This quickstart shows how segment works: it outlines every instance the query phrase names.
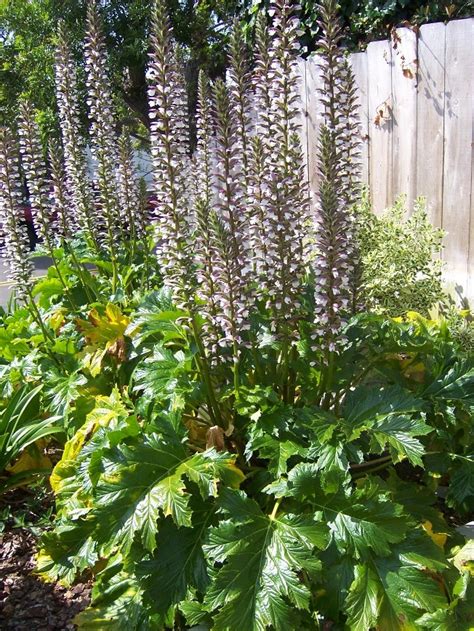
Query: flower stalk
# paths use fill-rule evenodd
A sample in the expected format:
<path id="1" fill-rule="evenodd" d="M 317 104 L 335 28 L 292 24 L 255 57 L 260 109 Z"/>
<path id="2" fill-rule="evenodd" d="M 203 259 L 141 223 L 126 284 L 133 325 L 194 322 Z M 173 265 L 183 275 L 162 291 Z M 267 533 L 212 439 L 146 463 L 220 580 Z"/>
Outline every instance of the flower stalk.
<path id="1" fill-rule="evenodd" d="M 91 248 L 100 256 L 100 250 L 92 194 L 89 178 L 84 142 L 79 117 L 79 94 L 77 86 L 77 73 L 75 63 L 70 48 L 64 23 L 60 20 L 58 28 L 58 41 L 55 53 L 55 73 L 56 95 L 64 155 L 67 190 L 71 200 L 74 213 L 74 220 L 78 227 L 83 233 Z"/>
<path id="2" fill-rule="evenodd" d="M 350 206 L 354 198 L 356 181 L 358 177 L 356 119 L 356 98 L 351 83 L 353 79 L 349 65 L 341 53 L 342 27 L 337 16 L 337 5 L 335 0 L 325 0 L 320 6 L 321 17 L 320 24 L 323 35 L 319 42 L 322 75 L 321 100 L 324 112 L 324 123 L 321 128 L 318 151 L 320 180 L 317 210 L 317 229 L 316 233 L 317 255 L 313 263 L 316 281 L 315 298 L 315 337 L 321 344 L 328 369 L 321 386 L 326 390 L 331 388 L 333 371 L 334 355 L 338 346 L 344 342 L 342 329 L 351 309 L 351 279 L 353 275 L 354 243 L 353 217 Z"/>
<path id="3" fill-rule="evenodd" d="M 27 101 L 21 101 L 20 106 L 20 111 L 18 129 L 20 154 L 29 194 L 29 199 L 33 222 L 36 232 L 43 242 L 52 261 L 58 278 L 64 289 L 72 308 L 75 306 L 67 284 L 61 272 L 55 253 L 55 245 L 53 239 L 53 230 L 54 222 L 53 207 L 49 190 L 50 184 L 43 155 L 40 137 L 40 132 L 35 120 L 31 106 Z M 65 221 L 65 217 L 59 221 Z M 60 209 L 61 213 L 65 209 Z"/>

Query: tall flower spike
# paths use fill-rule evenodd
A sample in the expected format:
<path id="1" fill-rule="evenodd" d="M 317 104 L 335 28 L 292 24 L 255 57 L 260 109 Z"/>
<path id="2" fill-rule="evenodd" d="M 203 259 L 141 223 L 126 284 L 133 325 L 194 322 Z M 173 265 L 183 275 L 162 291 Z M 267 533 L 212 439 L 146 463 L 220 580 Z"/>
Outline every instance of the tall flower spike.
<path id="1" fill-rule="evenodd" d="M 215 177 L 217 188 L 217 197 L 216 204 L 219 215 L 229 233 L 232 244 L 234 255 L 240 259 L 240 265 L 243 266 L 243 261 L 245 232 L 244 183 L 241 158 L 241 148 L 238 138 L 237 124 L 231 104 L 229 91 L 221 79 L 217 79 L 214 85 L 214 113 L 216 144 L 216 162 Z"/>
<path id="2" fill-rule="evenodd" d="M 250 169 L 249 163 L 251 124 L 251 86 L 252 76 L 250 70 L 249 53 L 239 21 L 235 19 L 231 33 L 229 48 L 229 67 L 227 75 L 227 85 L 229 93 L 232 115 L 235 122 L 235 129 L 234 148 L 236 152 L 240 152 L 240 159 L 242 163 L 242 176 L 244 184 L 244 194 L 246 194 L 249 185 Z"/>
<path id="3" fill-rule="evenodd" d="M 18 166 L 18 154 L 15 142 L 9 131 L 4 128 L 0 128 L 0 233 L 4 241 L 3 254 L 7 261 L 9 269 L 9 278 L 15 285 L 18 294 L 21 299 L 26 300 L 30 290 L 30 284 L 33 267 L 29 255 L 29 246 L 26 228 L 21 224 L 24 220 L 22 204 L 21 183 Z"/>
<path id="4" fill-rule="evenodd" d="M 124 222 L 127 231 L 133 242 L 137 238 L 143 238 L 146 231 L 146 224 L 141 212 L 139 180 L 136 174 L 133 159 L 133 150 L 130 135 L 126 127 L 124 127 L 118 142 L 119 147 L 117 173 L 118 195 L 121 209 L 124 215 L 122 222 Z"/>
<path id="5" fill-rule="evenodd" d="M 49 184 L 42 149 L 39 129 L 36 123 L 31 106 L 27 101 L 22 101 L 19 107 L 18 131 L 20 152 L 25 175 L 34 226 L 37 233 L 49 250 L 53 248 L 52 237 L 52 212 L 49 191 Z"/>
<path id="6" fill-rule="evenodd" d="M 84 54 L 87 80 L 89 114 L 91 122 L 90 132 L 92 153 L 96 164 L 96 177 L 98 192 L 98 199 L 105 231 L 104 241 L 109 251 L 112 255 L 116 247 L 116 240 L 117 234 L 122 226 L 117 192 L 116 171 L 118 160 L 116 136 L 114 126 L 114 117 L 112 109 L 112 99 L 107 71 L 107 52 L 102 32 L 102 27 L 96 0 L 89 0 L 87 15 L 87 30 Z"/>
<path id="7" fill-rule="evenodd" d="M 71 218 L 69 213 L 70 202 L 66 184 L 66 178 L 63 166 L 63 154 L 59 142 L 51 139 L 48 146 L 48 153 L 51 170 L 51 187 L 50 196 L 52 211 L 52 220 L 56 234 L 63 239 L 70 239 L 72 235 L 72 231 Z"/>
<path id="8" fill-rule="evenodd" d="M 85 232 L 86 237 L 93 246 L 98 250 L 97 235 L 97 228 L 92 195 L 88 173 L 84 139 L 81 133 L 78 108 L 79 98 L 77 83 L 76 68 L 69 45 L 65 25 L 61 20 L 58 29 L 58 41 L 55 54 L 55 72 L 56 94 L 64 155 L 67 190 L 71 199 L 75 222 L 79 228 Z"/>
<path id="9" fill-rule="evenodd" d="M 256 105 L 256 131 L 257 135 L 268 141 L 271 135 L 270 127 L 271 123 L 271 108 L 272 104 L 271 83 L 271 66 L 272 60 L 270 54 L 270 48 L 271 44 L 269 30 L 265 13 L 262 10 L 257 17 L 255 33 L 255 66 L 252 81 Z"/>
<path id="10" fill-rule="evenodd" d="M 344 200 L 349 207 L 355 204 L 359 199 L 361 190 L 361 166 L 360 162 L 361 146 L 361 134 L 358 89 L 354 74 L 348 58 L 345 56 L 341 61 L 341 66 L 339 76 L 339 93 L 341 118 L 340 122 L 341 132 L 340 170 L 343 183 L 343 194 Z"/>
<path id="11" fill-rule="evenodd" d="M 268 208 L 270 197 L 270 185 L 272 177 L 271 154 L 270 142 L 272 133 L 271 128 L 271 67 L 269 30 L 267 26 L 265 12 L 260 12 L 257 18 L 255 37 L 255 66 L 252 82 L 255 104 L 256 123 L 255 128 L 255 133 L 250 142 L 250 182 L 248 203 L 249 207 L 249 229 L 250 247 L 253 258 L 253 270 L 257 277 L 257 294 L 262 296 L 268 289 L 269 271 L 269 260 L 267 250 L 267 242 L 269 226 L 268 219 Z"/>
<path id="12" fill-rule="evenodd" d="M 175 298 L 180 305 L 188 309 L 193 309 L 193 264 L 189 222 L 191 201 L 187 193 L 190 180 L 189 138 L 186 89 L 183 76 L 178 67 L 170 23 L 163 0 L 155 0 L 152 11 L 151 48 L 148 71 L 150 116 L 151 122 L 150 130 L 151 148 L 156 196 L 156 213 L 159 223 L 156 253 L 164 275 L 165 281 L 173 290 Z"/>
<path id="13" fill-rule="evenodd" d="M 196 176 L 196 189 L 197 193 L 195 205 L 196 225 L 196 258 L 198 265 L 196 272 L 198 297 L 202 300 L 200 311 L 204 318 L 203 333 L 203 343 L 207 354 L 215 363 L 219 357 L 217 351 L 219 340 L 223 335 L 218 324 L 219 316 L 219 306 L 217 302 L 217 278 L 215 266 L 218 256 L 211 219 L 212 205 L 215 192 L 212 169 L 213 163 L 212 113 L 210 103 L 210 93 L 208 80 L 202 69 L 199 74 L 198 85 L 198 96 L 196 117 L 197 145 L 194 161 L 194 165 Z"/>
<path id="14" fill-rule="evenodd" d="M 235 365 L 239 363 L 242 340 L 242 332 L 249 328 L 248 320 L 249 316 L 246 287 L 242 282 L 239 260 L 235 257 L 233 241 L 229 232 L 221 219 L 213 209 L 209 216 L 213 240 L 213 249 L 216 254 L 213 272 L 214 276 L 215 298 L 219 307 L 216 320 L 224 335 L 217 343 L 223 348 L 230 348 L 232 353 L 232 359 Z"/>
<path id="15" fill-rule="evenodd" d="M 238 360 L 236 350 L 241 341 L 241 332 L 248 329 L 249 308 L 252 300 L 249 289 L 250 284 L 251 260 L 249 254 L 246 219 L 244 204 L 244 180 L 242 176 L 241 149 L 237 136 L 237 124 L 230 104 L 229 93 L 223 81 L 219 79 L 214 84 L 214 113 L 216 140 L 216 161 L 215 178 L 217 187 L 216 216 L 213 226 L 220 259 L 217 266 L 219 270 L 216 276 L 219 286 L 218 299 L 221 311 L 219 321 L 226 335 L 220 344 L 232 346 L 234 350 L 234 360 Z"/>
<path id="16" fill-rule="evenodd" d="M 326 0 L 320 7 L 322 36 L 319 43 L 321 59 L 322 78 L 321 99 L 324 110 L 324 122 L 321 131 L 318 151 L 320 178 L 317 224 L 317 255 L 314 262 L 316 275 L 315 304 L 316 335 L 322 339 L 324 350 L 334 351 L 342 338 L 340 334 L 341 327 L 350 310 L 351 292 L 350 288 L 353 271 L 354 240 L 352 215 L 348 206 L 352 198 L 351 185 L 355 177 L 354 148 L 352 137 L 353 123 L 351 118 L 355 102 L 347 66 L 339 47 L 342 36 L 342 29 L 337 14 L 336 0 Z"/>
<path id="17" fill-rule="evenodd" d="M 351 253 L 351 260 L 352 264 L 349 273 L 350 310 L 353 315 L 364 308 L 361 298 L 361 280 L 363 271 L 358 242 L 359 223 L 355 211 L 355 206 L 361 195 L 362 190 L 361 181 L 361 165 L 360 161 L 361 147 L 361 134 L 358 89 L 350 63 L 346 55 L 342 60 L 340 76 L 340 87 L 339 91 L 341 99 L 340 107 L 341 111 L 341 133 L 340 172 L 342 180 L 341 194 L 351 215 L 352 242 Z"/>
<path id="18" fill-rule="evenodd" d="M 266 141 L 270 155 L 271 172 L 268 179 L 268 209 L 265 229 L 267 233 L 266 244 L 266 254 L 269 261 L 267 285 L 268 289 L 268 305 L 271 310 L 273 329 L 287 338 L 295 334 L 303 279 L 305 272 L 304 238 L 309 218 L 309 208 L 303 157 L 299 133 L 299 121 L 300 115 L 297 60 L 299 51 L 298 35 L 299 21 L 292 8 L 290 0 L 276 0 L 272 3 L 273 25 L 271 31 L 271 43 L 268 55 L 270 60 L 269 76 L 271 88 L 270 112 L 259 113 L 259 117 L 268 128 L 268 137 Z M 266 97 L 262 93 L 260 101 L 263 108 Z M 265 64 L 261 60 L 259 72 Z M 262 50 L 260 60 L 266 53 Z"/>

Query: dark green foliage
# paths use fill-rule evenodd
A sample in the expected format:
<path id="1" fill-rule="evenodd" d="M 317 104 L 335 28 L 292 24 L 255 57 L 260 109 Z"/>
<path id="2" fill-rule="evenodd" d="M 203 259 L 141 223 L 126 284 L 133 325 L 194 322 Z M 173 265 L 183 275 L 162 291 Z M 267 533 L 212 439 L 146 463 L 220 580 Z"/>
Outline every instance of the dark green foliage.
<path id="1" fill-rule="evenodd" d="M 446 522 L 439 507 L 450 505 L 461 511 L 472 504 L 472 428 L 465 424 L 465 411 L 474 404 L 472 362 L 460 355 L 446 329 L 419 317 L 406 323 L 365 315 L 352 319 L 347 328 L 348 344 L 337 361 L 332 389 L 318 396 L 318 371 L 309 377 L 304 363 L 295 365 L 298 397 L 293 404 L 283 403 L 270 386 L 254 384 L 253 370 L 241 375 L 240 397 L 233 410 L 233 434 L 211 443 L 211 424 L 203 409 L 203 400 L 193 384 L 199 375 L 193 370 L 193 351 L 175 322 L 176 313 L 164 295 L 151 295 L 136 316 L 155 324 L 135 339 L 142 357 L 135 372 L 139 393 L 146 365 L 164 361 L 155 378 L 146 382 L 145 400 L 153 403 L 153 412 L 139 418 L 139 434 L 132 428 L 133 408 L 115 401 L 121 411 L 109 425 L 105 420 L 70 442 L 83 445 L 57 467 L 54 476 L 60 518 L 54 532 L 44 538 L 38 566 L 43 576 L 68 582 L 87 568 L 97 577 L 92 607 L 77 617 L 84 629 L 117 624 L 129 608 L 127 629 L 168 628 L 184 617 L 189 625 L 203 623 L 217 630 L 294 628 L 311 629 L 319 621 L 331 621 L 361 631 L 376 625 L 389 629 L 430 628 L 434 620 L 454 619 L 467 630 L 470 611 L 458 580 L 467 580 L 467 572 L 459 574 L 450 561 L 450 549 L 463 541 Z M 447 480 L 450 486 L 445 502 L 433 492 L 439 482 L 441 490 Z M 164 339 L 174 327 L 180 333 Z M 105 571 L 99 558 L 108 560 Z M 147 309 L 151 320 L 142 318 Z"/>
<path id="2" fill-rule="evenodd" d="M 26 3 L 22 0 L 10 0 L 0 6 L 0 29 L 3 34 L 0 43 L 0 61 L 3 69 L 0 96 L 0 124 L 10 123 L 16 115 L 16 102 L 21 93 L 27 95 L 41 112 L 42 127 L 51 128 L 54 123 L 54 89 L 53 66 L 55 36 L 58 20 L 63 19 L 71 36 L 74 50 L 78 50 L 83 40 L 87 1 L 83 0 L 36 0 Z M 114 92 L 117 96 L 122 119 L 149 125 L 146 95 L 145 69 L 148 49 L 147 35 L 151 4 L 150 0 L 107 0 L 104 7 L 104 18 L 108 48 L 111 53 Z M 188 74 L 192 81 L 191 89 L 194 102 L 198 67 L 204 67 L 213 76 L 222 73 L 226 63 L 224 48 L 233 17 L 239 14 L 247 3 L 236 0 L 217 0 L 201 3 L 181 3 L 176 0 L 169 0 L 168 5 L 177 39 L 189 51 Z"/>

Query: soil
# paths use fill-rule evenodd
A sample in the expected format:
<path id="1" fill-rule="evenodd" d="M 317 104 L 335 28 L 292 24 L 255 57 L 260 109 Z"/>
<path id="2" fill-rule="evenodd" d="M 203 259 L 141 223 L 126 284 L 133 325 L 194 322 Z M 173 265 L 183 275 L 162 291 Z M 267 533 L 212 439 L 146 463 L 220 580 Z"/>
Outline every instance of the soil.
<path id="1" fill-rule="evenodd" d="M 5 631 L 69 631 L 76 628 L 72 621 L 75 615 L 89 604 L 91 585 L 84 583 L 80 583 L 68 589 L 58 584 L 46 583 L 34 574 L 37 538 L 28 528 L 16 527 L 7 522 L 6 530 L 0 534 L 0 630 Z M 23 504 L 23 498 L 19 496 L 19 505 Z"/>

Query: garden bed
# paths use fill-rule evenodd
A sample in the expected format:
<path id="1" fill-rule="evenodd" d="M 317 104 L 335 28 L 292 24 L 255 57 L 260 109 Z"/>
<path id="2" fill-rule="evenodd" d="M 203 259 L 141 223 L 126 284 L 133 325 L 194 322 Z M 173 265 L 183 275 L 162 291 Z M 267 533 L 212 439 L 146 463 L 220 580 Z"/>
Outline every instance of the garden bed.
<path id="1" fill-rule="evenodd" d="M 50 502 L 46 501 L 42 506 L 35 506 L 34 515 L 30 509 L 31 493 L 18 490 L 4 498 L 17 515 L 22 514 L 30 520 L 23 528 L 13 523 L 13 516 L 3 522 L 4 529 L 0 536 L 0 628 L 4 631 L 69 631 L 76 628 L 71 619 L 89 604 L 91 587 L 89 583 L 78 583 L 68 588 L 55 583 L 47 583 L 34 573 L 38 536 L 43 528 L 35 526 L 35 521 L 43 519 L 45 515 L 49 514 Z"/>

